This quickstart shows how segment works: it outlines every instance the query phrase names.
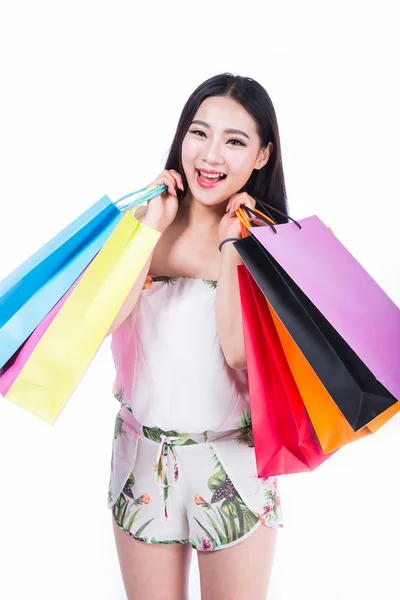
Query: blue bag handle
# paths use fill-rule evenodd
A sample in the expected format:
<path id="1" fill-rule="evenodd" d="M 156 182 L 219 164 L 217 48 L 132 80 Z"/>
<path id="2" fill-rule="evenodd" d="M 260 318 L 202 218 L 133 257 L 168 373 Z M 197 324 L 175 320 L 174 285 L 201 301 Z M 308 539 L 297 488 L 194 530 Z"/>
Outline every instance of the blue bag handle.
<path id="1" fill-rule="evenodd" d="M 134 192 L 125 195 L 115 202 L 115 205 L 121 210 L 128 208 L 132 208 L 138 206 L 151 199 L 157 196 L 163 192 L 167 189 L 167 185 L 161 184 L 162 185 L 153 186 L 149 188 L 144 187 Z M 122 202 L 126 199 L 131 196 L 137 196 L 135 195 L 140 194 L 137 198 L 127 203 Z M 146 192 L 143 194 L 140 192 Z"/>

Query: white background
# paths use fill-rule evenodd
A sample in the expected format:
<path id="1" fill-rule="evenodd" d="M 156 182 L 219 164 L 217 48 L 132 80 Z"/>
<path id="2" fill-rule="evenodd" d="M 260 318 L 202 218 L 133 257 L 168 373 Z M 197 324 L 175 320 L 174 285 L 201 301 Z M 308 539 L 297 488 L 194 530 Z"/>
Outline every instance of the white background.
<path id="1" fill-rule="evenodd" d="M 296 219 L 317 213 L 398 305 L 400 301 L 399 264 L 399 214 L 400 64 L 396 2 L 296 2 L 193 2 L 24 1 L 1 3 L 0 16 L 1 93 L 0 98 L 0 280 L 105 193 L 114 200 L 149 183 L 161 172 L 183 105 L 194 88 L 210 76 L 225 71 L 254 77 L 268 90 L 277 112 L 291 215 Z M 114 420 L 119 405 L 111 394 L 114 371 L 107 339 L 54 428 L 0 397 L 0 597 L 5 600 L 120 600 L 125 598 L 106 500 Z M 345 447 L 315 472 L 279 478 L 286 526 L 279 535 L 269 600 L 394 600 L 400 598 L 398 541 L 400 536 L 399 483 L 399 415 L 375 435 Z M 197 562 L 194 552 L 191 575 L 191 600 L 199 599 Z"/>

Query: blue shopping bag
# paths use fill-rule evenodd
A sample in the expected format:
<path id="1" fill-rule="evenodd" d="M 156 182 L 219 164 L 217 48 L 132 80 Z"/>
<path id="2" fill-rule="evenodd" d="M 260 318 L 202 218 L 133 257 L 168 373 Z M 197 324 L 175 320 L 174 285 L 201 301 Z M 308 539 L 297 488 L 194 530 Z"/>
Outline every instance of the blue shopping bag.
<path id="1" fill-rule="evenodd" d="M 9 360 L 71 286 L 100 250 L 123 216 L 123 209 L 132 208 L 156 196 L 166 189 L 166 185 L 161 185 L 128 194 L 115 203 L 106 195 L 97 202 L 30 257 L 0 283 L 0 369 Z M 127 203 L 123 202 L 127 197 L 141 194 Z"/>

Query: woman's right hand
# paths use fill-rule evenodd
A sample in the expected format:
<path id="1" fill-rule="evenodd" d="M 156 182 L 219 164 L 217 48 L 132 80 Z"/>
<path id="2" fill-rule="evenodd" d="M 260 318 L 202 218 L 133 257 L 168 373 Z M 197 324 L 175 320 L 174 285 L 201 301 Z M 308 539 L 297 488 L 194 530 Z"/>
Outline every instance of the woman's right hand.
<path id="1" fill-rule="evenodd" d="M 179 204 L 175 188 L 178 187 L 183 191 L 184 187 L 181 175 L 173 169 L 165 170 L 151 183 L 146 186 L 146 189 L 154 186 L 163 184 L 167 185 L 167 189 L 163 192 L 149 201 L 148 202 L 146 215 L 143 217 L 142 222 L 155 229 L 162 232 L 172 223 L 177 213 Z"/>

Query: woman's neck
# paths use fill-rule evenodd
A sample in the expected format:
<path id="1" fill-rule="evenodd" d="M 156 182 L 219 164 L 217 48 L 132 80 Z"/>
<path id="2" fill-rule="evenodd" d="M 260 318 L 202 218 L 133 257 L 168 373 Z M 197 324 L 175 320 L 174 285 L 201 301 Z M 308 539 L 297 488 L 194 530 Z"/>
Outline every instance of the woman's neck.
<path id="1" fill-rule="evenodd" d="M 190 230 L 194 233 L 198 233 L 203 234 L 207 232 L 211 233 L 216 231 L 222 218 L 226 211 L 227 201 L 214 206 L 206 206 L 194 198 L 189 190 L 180 204 L 175 220 L 182 227 Z"/>

